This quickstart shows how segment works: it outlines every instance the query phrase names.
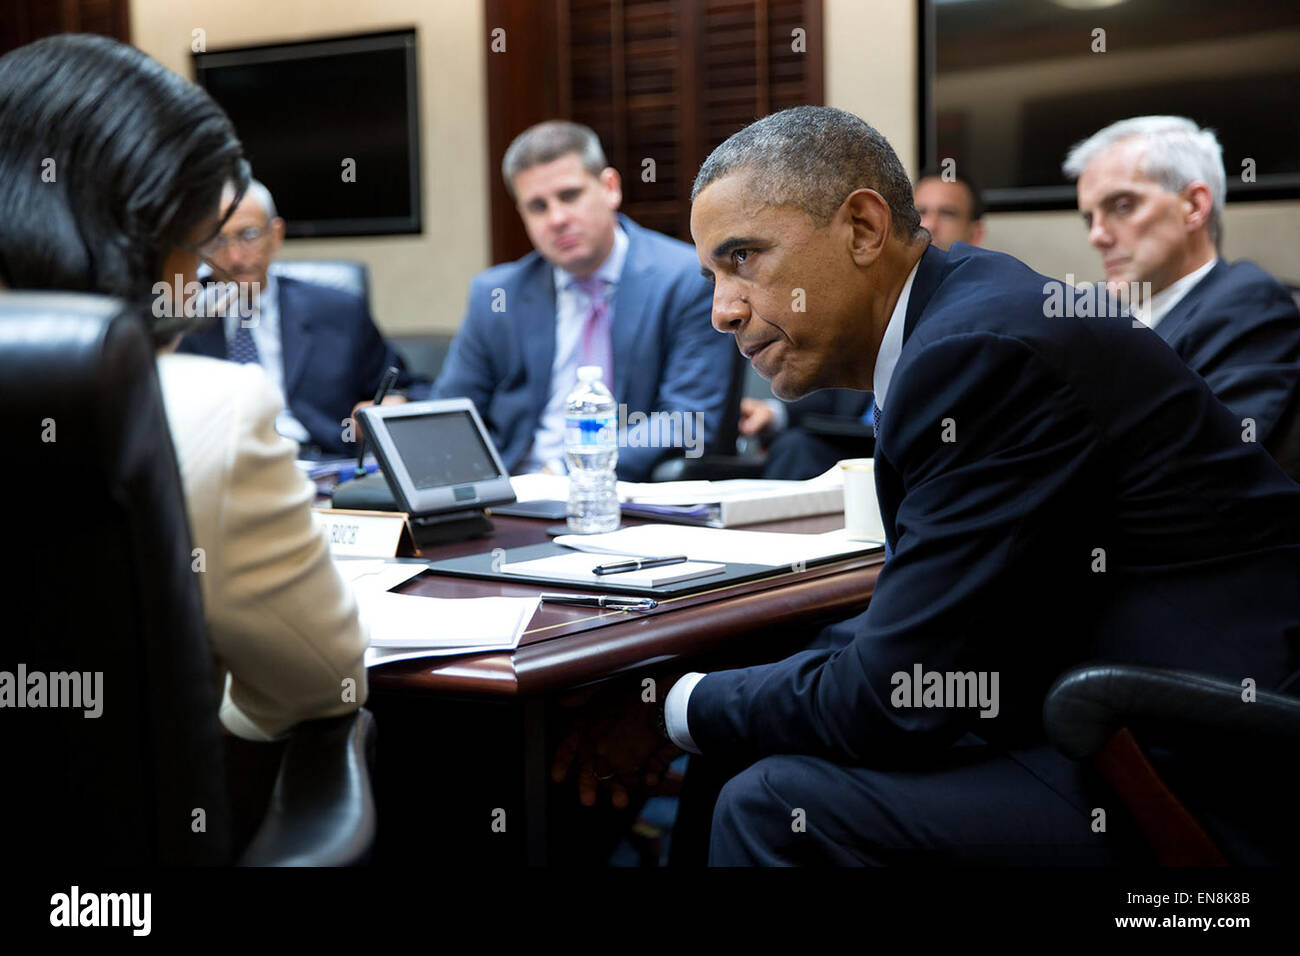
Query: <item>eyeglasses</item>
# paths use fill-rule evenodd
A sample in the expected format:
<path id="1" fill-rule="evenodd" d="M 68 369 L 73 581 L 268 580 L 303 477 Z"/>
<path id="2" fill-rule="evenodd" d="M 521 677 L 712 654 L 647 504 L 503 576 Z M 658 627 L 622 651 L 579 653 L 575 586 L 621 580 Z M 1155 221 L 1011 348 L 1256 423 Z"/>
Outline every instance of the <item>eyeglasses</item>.
<path id="1" fill-rule="evenodd" d="M 231 274 L 211 260 L 207 251 L 214 240 L 210 240 L 198 246 L 182 242 L 175 243 L 176 248 L 194 254 L 209 271 L 208 275 L 200 277 L 200 281 L 207 287 L 207 297 L 204 304 L 205 314 L 211 316 L 222 316 L 239 298 L 240 284 Z"/>
<path id="2" fill-rule="evenodd" d="M 237 232 L 232 238 L 220 233 L 197 248 L 202 256 L 211 256 L 224 249 L 232 242 L 244 248 L 250 247 L 261 241 L 269 232 L 269 227 L 249 227 Z"/>

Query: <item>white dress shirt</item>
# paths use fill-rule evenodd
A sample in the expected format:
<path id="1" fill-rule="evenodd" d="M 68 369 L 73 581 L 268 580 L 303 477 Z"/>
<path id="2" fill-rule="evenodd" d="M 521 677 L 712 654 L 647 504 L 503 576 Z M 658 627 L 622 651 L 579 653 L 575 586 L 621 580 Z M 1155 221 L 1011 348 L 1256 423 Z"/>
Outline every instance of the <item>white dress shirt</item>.
<path id="1" fill-rule="evenodd" d="M 581 362 L 581 345 L 584 328 L 593 303 L 575 284 L 577 277 L 557 267 L 553 267 L 556 301 L 555 353 L 553 362 L 549 398 L 542 414 L 532 447 L 523 464 L 524 472 L 536 472 L 548 467 L 556 473 L 565 474 L 564 443 L 567 398 L 577 385 L 577 370 Z M 626 258 L 629 240 L 621 226 L 616 226 L 613 249 L 593 275 L 606 283 L 609 324 L 612 333 L 614 314 L 613 302 Z"/>
<path id="2" fill-rule="evenodd" d="M 276 419 L 276 431 L 303 444 L 311 441 L 310 434 L 289 409 L 284 388 L 283 353 L 278 305 L 278 285 L 274 275 L 268 273 L 266 283 L 262 288 L 259 296 L 253 303 L 252 323 L 250 331 L 258 352 L 259 363 L 279 395 L 282 408 Z M 241 317 L 234 310 L 224 317 L 226 342 L 232 342 Z"/>
<path id="3" fill-rule="evenodd" d="M 1216 255 L 1202 266 L 1172 283 L 1159 293 L 1155 294 L 1145 308 L 1133 308 L 1133 317 L 1154 330 L 1161 320 L 1205 277 L 1218 261 Z"/>
<path id="4" fill-rule="evenodd" d="M 906 317 L 910 294 L 920 264 L 919 259 L 907 277 L 887 324 L 878 353 L 873 374 L 873 389 L 877 405 L 883 410 L 885 397 L 894 369 L 901 354 Z M 690 735 L 687 717 L 690 693 L 707 674 L 692 672 L 685 675 L 673 685 L 665 701 L 665 728 L 672 743 L 680 749 L 697 755 L 701 752 Z"/>

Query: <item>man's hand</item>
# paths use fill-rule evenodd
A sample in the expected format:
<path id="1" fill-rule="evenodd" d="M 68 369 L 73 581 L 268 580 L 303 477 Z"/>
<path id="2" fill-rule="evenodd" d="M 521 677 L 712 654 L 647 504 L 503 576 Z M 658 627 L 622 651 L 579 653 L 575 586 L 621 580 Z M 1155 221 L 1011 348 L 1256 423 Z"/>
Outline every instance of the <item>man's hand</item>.
<path id="1" fill-rule="evenodd" d="M 363 428 L 360 420 L 357 415 L 358 411 L 363 408 L 373 406 L 373 401 L 363 401 L 355 404 L 352 410 L 351 416 L 355 426 L 355 433 L 356 441 L 360 442 L 364 440 Z M 408 401 L 404 396 L 398 395 L 386 395 L 380 404 L 384 405 L 396 405 L 405 403 Z"/>
<path id="2" fill-rule="evenodd" d="M 745 437 L 750 437 L 760 434 L 771 426 L 775 420 L 775 416 L 771 408 L 765 401 L 746 397 L 741 400 L 738 428 L 741 435 Z"/>
<path id="3" fill-rule="evenodd" d="M 552 765 L 552 779 L 558 783 L 576 773 L 579 801 L 585 806 L 594 806 L 602 790 L 608 794 L 611 804 L 618 809 L 626 808 L 637 791 L 657 785 L 670 762 L 682 752 L 658 733 L 658 702 L 645 700 L 642 685 L 618 681 L 613 687 L 599 691 L 588 690 L 561 701 L 562 706 L 577 711 L 571 731 L 557 748 Z M 658 693 L 666 694 L 674 679 L 659 681 Z"/>

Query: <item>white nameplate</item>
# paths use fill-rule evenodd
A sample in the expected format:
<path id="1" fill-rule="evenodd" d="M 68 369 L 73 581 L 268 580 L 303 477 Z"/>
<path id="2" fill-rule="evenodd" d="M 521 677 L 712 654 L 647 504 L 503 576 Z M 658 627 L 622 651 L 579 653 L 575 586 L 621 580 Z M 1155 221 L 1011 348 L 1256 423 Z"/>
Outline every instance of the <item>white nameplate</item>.
<path id="1" fill-rule="evenodd" d="M 407 554 L 412 553 L 406 513 L 397 512 L 381 512 L 318 508 L 313 510 L 313 518 L 317 526 L 324 527 L 331 555 L 347 557 L 374 557 L 385 558 L 397 556 L 402 545 Z"/>

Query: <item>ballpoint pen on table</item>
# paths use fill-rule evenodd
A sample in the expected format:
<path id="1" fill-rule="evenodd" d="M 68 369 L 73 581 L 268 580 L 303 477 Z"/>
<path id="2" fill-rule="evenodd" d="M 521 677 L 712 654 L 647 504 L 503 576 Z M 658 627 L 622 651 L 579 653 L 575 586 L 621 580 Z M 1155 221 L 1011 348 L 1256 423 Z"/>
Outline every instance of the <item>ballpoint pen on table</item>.
<path id="1" fill-rule="evenodd" d="M 614 574 L 638 570 L 645 568 L 654 568 L 686 562 L 690 559 L 683 555 L 654 558 L 637 558 L 598 566 L 593 569 L 593 573 L 597 575 Z"/>
<path id="2" fill-rule="evenodd" d="M 618 610 L 650 610 L 658 606 L 658 601 L 650 598 L 623 597 L 611 595 L 578 595 L 551 593 L 544 593 L 539 596 L 543 602 L 562 603 L 580 606 L 587 606 Z"/>

